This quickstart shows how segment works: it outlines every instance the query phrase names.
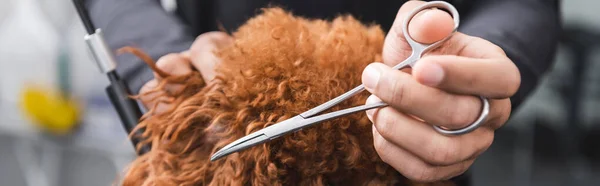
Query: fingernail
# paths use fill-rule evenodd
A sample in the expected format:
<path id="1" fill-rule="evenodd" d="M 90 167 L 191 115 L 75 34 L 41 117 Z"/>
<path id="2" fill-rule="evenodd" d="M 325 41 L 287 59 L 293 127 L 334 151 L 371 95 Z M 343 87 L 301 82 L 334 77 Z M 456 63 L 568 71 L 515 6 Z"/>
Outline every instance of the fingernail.
<path id="1" fill-rule="evenodd" d="M 363 85 L 368 89 L 372 90 L 373 89 L 376 87 L 380 77 L 381 72 L 379 68 L 376 65 L 378 64 L 369 64 L 365 69 L 362 76 Z"/>
<path id="2" fill-rule="evenodd" d="M 382 101 L 377 97 L 378 96 L 372 95 L 368 97 L 365 104 L 367 105 L 370 104 L 376 103 Z M 371 109 L 366 111 L 367 116 L 370 121 L 373 121 L 373 119 L 372 119 L 374 114 L 376 110 L 377 109 Z"/>
<path id="3" fill-rule="evenodd" d="M 434 86 L 438 85 L 442 81 L 444 76 L 444 72 L 440 65 L 433 63 L 422 63 L 420 69 L 420 75 L 421 83 L 430 86 Z"/>

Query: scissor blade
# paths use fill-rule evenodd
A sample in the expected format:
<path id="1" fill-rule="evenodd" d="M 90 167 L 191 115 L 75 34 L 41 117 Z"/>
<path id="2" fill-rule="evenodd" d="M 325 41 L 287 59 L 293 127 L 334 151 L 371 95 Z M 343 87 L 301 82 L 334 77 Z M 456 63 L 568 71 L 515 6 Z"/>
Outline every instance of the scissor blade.
<path id="1" fill-rule="evenodd" d="M 233 153 L 236 152 L 243 150 L 256 145 L 261 144 L 269 140 L 267 136 L 262 133 L 258 131 L 247 136 L 241 138 L 229 144 L 218 151 L 211 157 L 211 161 L 214 161 Z"/>
<path id="2" fill-rule="evenodd" d="M 337 111 L 317 116 L 309 118 L 301 122 L 302 127 L 300 128 L 305 128 L 312 125 L 329 120 L 331 120 L 340 117 L 358 112 L 364 111 L 376 108 L 389 106 L 387 104 L 383 102 L 377 102 L 379 103 L 375 103 L 367 105 L 358 106 Z"/>
<path id="3" fill-rule="evenodd" d="M 362 84 L 345 93 L 324 103 L 305 112 L 301 114 L 300 115 L 305 118 L 308 118 L 320 113 L 334 106 L 359 93 L 365 90 L 364 84 L 363 86 Z"/>
<path id="4" fill-rule="evenodd" d="M 219 159 L 230 154 L 241 151 L 254 146 L 262 144 L 268 141 L 279 137 L 285 134 L 301 129 L 299 125 L 304 118 L 300 116 L 296 116 L 294 117 L 272 125 L 243 137 L 227 145 L 218 151 L 211 157 L 211 162 Z"/>
<path id="5" fill-rule="evenodd" d="M 350 108 L 305 119 L 300 115 L 294 117 L 270 126 L 250 134 L 235 141 L 229 144 L 218 151 L 211 157 L 211 161 L 214 161 L 228 155 L 266 142 L 277 138 L 289 133 L 291 133 L 321 122 L 337 118 L 346 115 L 371 109 L 388 106 L 387 104 L 382 102 L 372 104 L 359 106 Z"/>

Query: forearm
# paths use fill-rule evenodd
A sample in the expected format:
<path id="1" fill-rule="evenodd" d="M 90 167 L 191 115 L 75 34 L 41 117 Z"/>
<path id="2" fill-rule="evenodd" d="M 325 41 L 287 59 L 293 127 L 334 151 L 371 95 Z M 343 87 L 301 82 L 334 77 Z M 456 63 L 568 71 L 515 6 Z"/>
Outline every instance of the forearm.
<path id="1" fill-rule="evenodd" d="M 489 41 L 501 47 L 518 67 L 521 74 L 521 85 L 518 92 L 511 99 L 513 110 L 515 110 L 536 87 L 539 80 L 551 65 L 553 62 L 560 31 L 560 17 L 558 4 L 556 0 L 481 0 L 473 9 L 469 16 L 463 20 L 460 31 L 469 35 L 480 37 Z"/>
<path id="2" fill-rule="evenodd" d="M 192 43 L 194 38 L 187 34 L 184 25 L 172 15 L 163 10 L 158 1 L 154 0 L 87 0 L 86 5 L 90 12 L 90 16 L 96 27 L 101 28 L 103 31 L 108 44 L 113 51 L 125 46 L 133 46 L 141 48 L 154 59 L 169 53 L 178 52 L 189 49 Z M 132 92 L 137 93 L 143 84 L 144 84 L 152 78 L 152 71 L 139 59 L 132 55 L 116 55 L 117 65 L 117 72 L 127 83 Z"/>

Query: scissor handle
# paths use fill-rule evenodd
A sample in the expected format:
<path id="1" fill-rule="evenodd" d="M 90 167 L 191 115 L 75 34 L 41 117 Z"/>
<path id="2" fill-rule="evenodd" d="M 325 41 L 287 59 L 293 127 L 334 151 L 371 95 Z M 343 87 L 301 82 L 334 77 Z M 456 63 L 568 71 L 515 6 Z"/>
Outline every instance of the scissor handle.
<path id="1" fill-rule="evenodd" d="M 450 38 L 453 33 L 456 32 L 459 26 L 459 14 L 456 8 L 452 5 L 446 2 L 442 1 L 433 1 L 424 4 L 416 8 L 411 12 L 408 15 L 404 20 L 402 27 L 403 33 L 406 40 L 411 47 L 413 51 L 413 55 L 415 54 L 419 54 L 419 56 L 424 53 L 430 50 L 439 46 L 443 42 Z M 436 8 L 443 9 L 449 12 L 453 18 L 454 23 L 454 27 L 452 33 L 447 36 L 443 39 L 438 41 L 431 44 L 423 44 L 416 41 L 410 36 L 408 29 L 410 21 L 420 12 L 426 9 L 430 9 L 431 8 Z"/>

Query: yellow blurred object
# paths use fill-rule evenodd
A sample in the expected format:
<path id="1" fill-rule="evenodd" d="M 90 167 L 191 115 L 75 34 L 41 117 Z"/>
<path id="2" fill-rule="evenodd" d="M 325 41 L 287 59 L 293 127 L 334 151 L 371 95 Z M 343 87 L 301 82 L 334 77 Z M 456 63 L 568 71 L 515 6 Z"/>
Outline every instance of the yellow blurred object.
<path id="1" fill-rule="evenodd" d="M 31 117 L 35 124 L 36 124 L 43 129 L 51 133 L 58 135 L 64 135 L 69 133 L 77 125 L 79 118 L 79 112 L 77 103 L 73 100 L 66 98 L 64 98 L 59 94 L 49 90 L 37 87 L 28 87 L 21 93 L 21 106 L 29 117 Z"/>

